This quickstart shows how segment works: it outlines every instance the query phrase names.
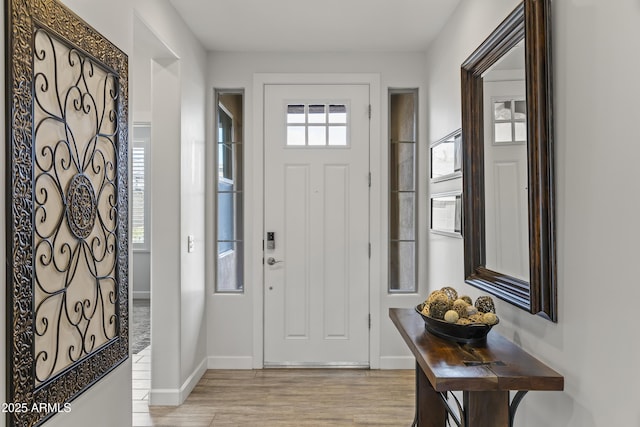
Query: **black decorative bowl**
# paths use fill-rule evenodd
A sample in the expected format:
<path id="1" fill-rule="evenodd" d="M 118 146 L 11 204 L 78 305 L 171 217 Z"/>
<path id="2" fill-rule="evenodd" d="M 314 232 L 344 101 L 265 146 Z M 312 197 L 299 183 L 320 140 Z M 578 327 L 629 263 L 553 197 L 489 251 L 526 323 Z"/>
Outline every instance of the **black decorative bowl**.
<path id="1" fill-rule="evenodd" d="M 415 310 L 421 315 L 424 320 L 427 331 L 437 336 L 448 340 L 466 344 L 484 342 L 493 325 L 477 324 L 462 325 L 451 323 L 424 315 L 422 312 L 423 304 L 419 304 Z"/>

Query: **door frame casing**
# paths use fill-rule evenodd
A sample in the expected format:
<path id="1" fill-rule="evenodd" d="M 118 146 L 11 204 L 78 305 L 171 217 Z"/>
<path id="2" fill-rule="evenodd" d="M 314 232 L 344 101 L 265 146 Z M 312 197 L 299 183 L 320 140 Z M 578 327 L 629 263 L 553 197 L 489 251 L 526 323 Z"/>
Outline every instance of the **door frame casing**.
<path id="1" fill-rule="evenodd" d="M 375 73 L 335 73 L 327 74 L 305 73 L 255 73 L 253 81 L 253 118 L 254 141 L 251 159 L 247 159 L 253 170 L 253 185 L 254 191 L 251 198 L 256 213 L 250 220 L 254 230 L 259 231 L 255 236 L 264 236 L 264 188 L 263 184 L 264 172 L 264 85 L 279 84 L 287 85 L 302 84 L 310 85 L 319 84 L 368 84 L 371 109 L 370 129 L 369 168 L 371 174 L 371 182 L 369 202 L 369 237 L 371 245 L 371 255 L 369 265 L 369 312 L 371 316 L 371 326 L 369 332 L 369 361 L 371 369 L 378 369 L 380 361 L 381 276 L 375 266 L 379 266 L 382 260 L 381 217 L 382 208 L 381 191 L 381 134 L 380 130 L 381 110 L 380 75 Z M 253 266 L 251 274 L 253 311 L 253 369 L 260 369 L 264 367 L 264 294 L 263 251 L 260 243 L 255 241 L 254 250 L 246 254 L 249 263 Z"/>

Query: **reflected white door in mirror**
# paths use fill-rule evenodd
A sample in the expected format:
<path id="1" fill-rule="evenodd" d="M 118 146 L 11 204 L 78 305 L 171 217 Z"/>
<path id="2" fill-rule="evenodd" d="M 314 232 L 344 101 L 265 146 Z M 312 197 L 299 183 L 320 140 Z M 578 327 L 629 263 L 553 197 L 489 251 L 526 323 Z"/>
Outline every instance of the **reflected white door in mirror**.
<path id="1" fill-rule="evenodd" d="M 525 281 L 529 281 L 528 201 L 527 149 L 526 142 L 526 95 L 524 45 L 524 40 L 515 46 L 483 74 L 484 148 L 485 194 L 486 267 L 495 271 L 499 271 Z"/>

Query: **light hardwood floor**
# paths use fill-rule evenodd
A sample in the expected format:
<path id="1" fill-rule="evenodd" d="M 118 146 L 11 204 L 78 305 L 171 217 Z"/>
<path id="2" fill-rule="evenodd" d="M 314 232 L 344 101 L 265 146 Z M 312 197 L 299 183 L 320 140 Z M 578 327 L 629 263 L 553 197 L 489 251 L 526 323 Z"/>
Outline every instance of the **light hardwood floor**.
<path id="1" fill-rule="evenodd" d="M 216 426 L 264 427 L 273 426 L 385 426 L 394 427 L 411 426 L 414 414 L 414 372 L 410 370 L 395 371 L 330 369 L 268 369 L 248 371 L 214 370 L 207 371 L 184 404 L 179 407 L 147 407 L 145 398 L 140 393 L 138 402 L 134 401 L 133 426 L 197 427 Z"/>

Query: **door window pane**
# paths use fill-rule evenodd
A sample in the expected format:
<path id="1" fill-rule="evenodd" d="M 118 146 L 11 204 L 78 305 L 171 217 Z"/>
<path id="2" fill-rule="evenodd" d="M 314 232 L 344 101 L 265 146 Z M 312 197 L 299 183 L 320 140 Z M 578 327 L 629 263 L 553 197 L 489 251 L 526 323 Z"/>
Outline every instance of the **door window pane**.
<path id="1" fill-rule="evenodd" d="M 287 145 L 294 146 L 302 146 L 306 145 L 306 128 L 301 126 L 288 126 L 287 131 Z"/>
<path id="2" fill-rule="evenodd" d="M 326 145 L 326 127 L 310 126 L 308 129 L 308 145 L 319 146 Z"/>
<path id="3" fill-rule="evenodd" d="M 305 105 L 288 105 L 287 114 L 287 123 L 294 123 L 301 124 L 299 123 L 305 124 Z"/>
<path id="4" fill-rule="evenodd" d="M 526 119 L 526 103 L 524 100 L 514 101 L 514 118 L 523 120 Z"/>
<path id="5" fill-rule="evenodd" d="M 349 143 L 348 120 L 348 109 L 346 104 L 329 103 L 325 104 L 315 103 L 311 104 L 297 103 L 287 105 L 286 114 L 287 129 L 286 134 L 286 146 L 297 147 L 309 146 L 318 147 L 348 147 Z"/>
<path id="6" fill-rule="evenodd" d="M 392 190 L 403 191 L 410 191 L 415 190 L 415 152 L 416 144 L 412 142 L 399 142 L 395 143 L 391 143 L 390 152 L 390 161 L 396 166 L 390 170 L 390 186 Z"/>
<path id="7" fill-rule="evenodd" d="M 511 123 L 495 123 L 495 143 L 506 142 L 510 142 L 513 140 L 512 133 L 512 127 Z"/>
<path id="8" fill-rule="evenodd" d="M 523 143 L 527 140 L 526 117 L 526 102 L 522 99 L 508 98 L 510 99 L 493 99 L 493 144 L 498 145 Z"/>
<path id="9" fill-rule="evenodd" d="M 416 252 L 416 241 L 407 242 L 391 241 L 389 249 L 390 255 L 389 268 L 390 283 L 394 284 L 391 291 L 396 292 L 405 292 L 409 293 L 416 292 L 416 270 L 415 266 Z"/>
<path id="10" fill-rule="evenodd" d="M 217 264 L 216 291 L 220 293 L 229 292 L 237 292 L 242 291 L 243 275 L 243 253 L 244 251 L 243 242 L 237 241 L 232 242 L 218 242 L 218 252 Z"/>
<path id="11" fill-rule="evenodd" d="M 334 124 L 347 124 L 347 112 L 346 105 L 329 105 L 329 123 Z"/>
<path id="12" fill-rule="evenodd" d="M 329 128 L 329 145 L 336 146 L 347 146 L 347 130 L 346 126 L 333 126 Z"/>
<path id="13" fill-rule="evenodd" d="M 522 123 L 515 122 L 517 123 L 514 123 L 515 131 L 515 141 L 517 142 L 526 141 L 527 139 L 527 134 L 526 123 L 522 122 Z"/>
<path id="14" fill-rule="evenodd" d="M 325 105 L 309 105 L 309 123 L 326 123 Z"/>
<path id="15" fill-rule="evenodd" d="M 496 121 L 501 120 L 511 120 L 511 103 L 508 101 L 504 101 L 500 102 L 494 102 L 494 116 Z"/>
<path id="16" fill-rule="evenodd" d="M 416 228 L 415 217 L 415 192 L 396 192 L 391 193 L 390 204 L 390 238 L 393 240 L 411 241 L 415 240 L 415 232 Z"/>

